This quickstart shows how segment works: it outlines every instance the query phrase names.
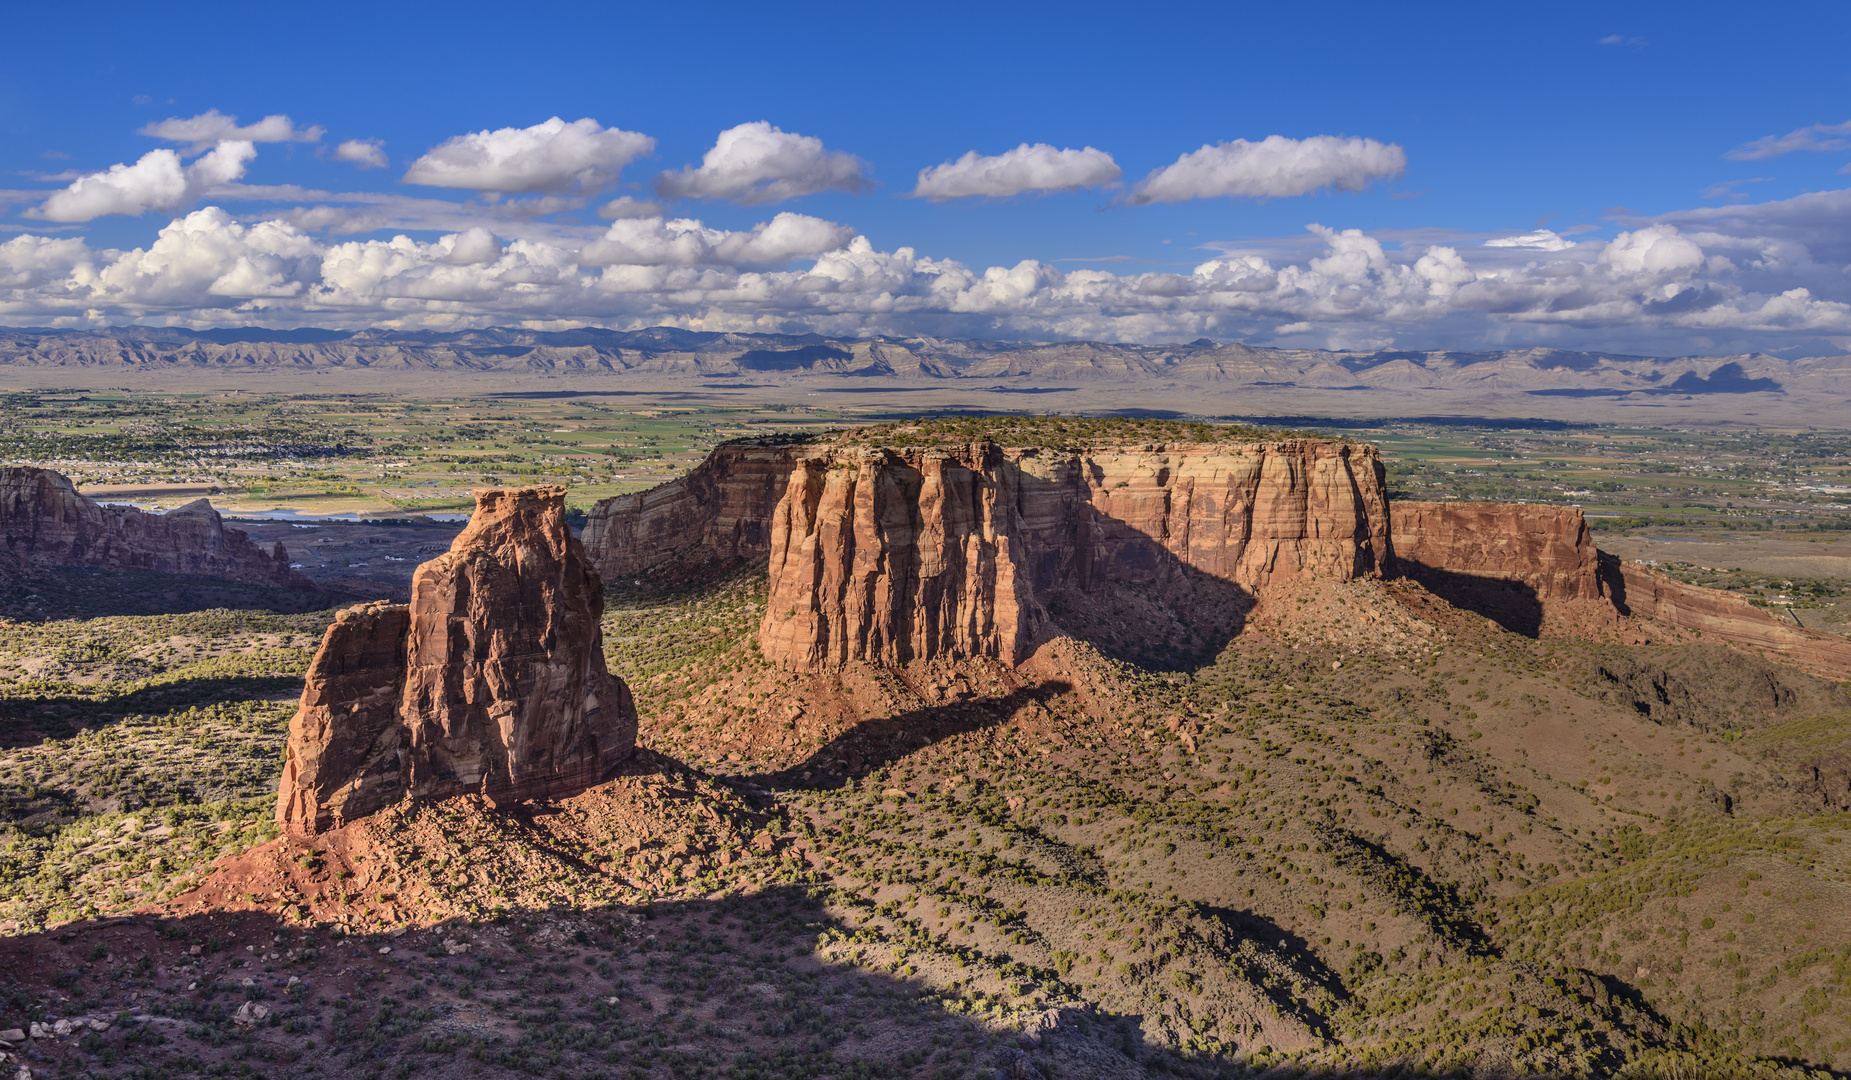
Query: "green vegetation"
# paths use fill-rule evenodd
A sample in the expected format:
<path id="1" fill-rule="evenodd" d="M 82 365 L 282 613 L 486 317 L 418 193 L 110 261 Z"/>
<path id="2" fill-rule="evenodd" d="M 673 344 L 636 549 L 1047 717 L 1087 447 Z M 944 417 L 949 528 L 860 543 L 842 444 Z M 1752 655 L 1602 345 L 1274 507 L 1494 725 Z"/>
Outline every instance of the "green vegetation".
<path id="1" fill-rule="evenodd" d="M 979 662 L 807 675 L 773 668 L 755 646 L 767 588 L 757 567 L 728 567 L 700 580 L 643 576 L 609 583 L 603 629 L 608 665 L 631 684 L 653 760 L 579 801 L 489 813 L 466 799 L 382 813 L 368 846 L 291 846 L 284 865 L 322 873 L 323 908 L 269 880 L 212 901 L 242 914 L 184 909 L 116 928 L 72 924 L 183 895 L 220 859 L 266 841 L 282 742 L 304 665 L 330 615 L 220 609 L 140 616 L 100 612 L 0 626 L 0 944 L 33 950 L 0 977 L 0 1027 L 59 1014 L 157 1015 L 56 1044 L 58 1075 L 738 1077 L 952 1077 L 1134 1075 L 1821 1076 L 1851 1068 L 1851 927 L 1837 899 L 1851 882 L 1851 697 L 1841 688 L 1707 645 L 1630 646 L 1520 637 L 1462 617 L 1432 638 L 1397 631 L 1423 597 L 1382 587 L 1362 636 L 1303 622 L 1244 636 L 1218 655 L 1170 672 L 1106 658 L 1092 642 L 1062 641 L 1020 670 Z M 1690 472 L 1734 436 L 1576 430 L 1524 433 L 1404 428 L 1385 436 L 1397 482 L 1426 496 L 1594 490 L 1588 478 L 1683 447 Z M 920 445 L 983 438 L 1075 449 L 1106 441 L 1239 441 L 1262 433 L 1173 422 L 945 418 L 860 430 L 848 438 Z M 1685 567 L 1686 579 L 1830 602 L 1836 582 Z M 383 430 L 416 415 L 407 404 L 358 403 Z M 1603 500 L 1646 499 L 1632 481 L 1675 474 L 1633 468 Z M 520 444 L 522 453 L 558 455 L 563 434 L 547 430 Z M 1778 471 L 1728 482 L 1792 493 Z M 248 999 L 271 1011 L 250 1027 L 231 1019 Z M 1834 512 L 1810 502 L 1789 517 L 1817 522 Z M 376 429 L 356 420 L 354 445 L 375 446 Z M 395 921 L 437 924 L 387 938 Z"/>
<path id="2" fill-rule="evenodd" d="M 486 484 L 554 483 L 569 486 L 574 507 L 583 508 L 603 497 L 660 483 L 696 462 L 718 441 L 759 432 L 833 424 L 836 414 L 788 407 L 733 408 L 607 403 L 596 396 L 512 394 L 484 400 L 406 400 L 356 395 L 296 396 L 231 393 L 157 394 L 105 391 L 0 392 L 0 464 L 32 464 L 63 470 L 81 487 L 121 488 L 130 500 L 170 507 L 208 493 L 222 509 L 286 507 L 309 513 L 364 513 L 376 517 L 469 509 L 469 489 Z"/>
<path id="3" fill-rule="evenodd" d="M 1586 425 L 1541 424 L 1527 428 L 1514 422 L 1485 427 L 1409 421 L 1365 427 L 1340 424 L 1317 425 L 1314 430 L 1364 439 L 1382 447 L 1392 496 L 1421 499 L 1452 498 L 1570 504 L 1586 507 L 1596 528 L 1612 531 L 1686 526 L 1838 532 L 1851 528 L 1851 437 L 1842 432 L 1741 430 L 1677 431 Z"/>
<path id="4" fill-rule="evenodd" d="M 186 887 L 213 858 L 274 835 L 269 821 L 288 720 L 314 646 L 331 613 L 280 615 L 262 611 L 213 610 L 189 614 L 0 624 L 0 715 L 6 716 L 5 749 L 0 749 L 0 925 L 16 932 L 170 896 Z"/>

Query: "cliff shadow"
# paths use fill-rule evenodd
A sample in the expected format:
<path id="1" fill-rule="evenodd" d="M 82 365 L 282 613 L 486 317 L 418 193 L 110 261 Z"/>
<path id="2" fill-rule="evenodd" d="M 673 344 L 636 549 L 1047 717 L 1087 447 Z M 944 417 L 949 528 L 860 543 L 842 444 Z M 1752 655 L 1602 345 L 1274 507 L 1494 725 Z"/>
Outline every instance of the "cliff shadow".
<path id="1" fill-rule="evenodd" d="M 945 738 L 1000 726 L 1029 704 L 1042 703 L 1073 690 L 1071 684 L 1060 680 L 1049 680 L 1004 695 L 923 707 L 858 723 L 832 739 L 800 763 L 769 773 L 732 777 L 774 789 L 838 787 L 847 780 L 859 780 Z"/>
<path id="2" fill-rule="evenodd" d="M 1631 616 L 1632 612 L 1627 600 L 1627 588 L 1622 561 L 1619 557 L 1597 549 L 1597 577 L 1616 610 L 1623 616 Z"/>
<path id="3" fill-rule="evenodd" d="M 1543 605 L 1534 588 L 1526 583 L 1499 578 L 1461 573 L 1402 560 L 1396 565 L 1401 575 L 1413 580 L 1454 607 L 1483 616 L 1509 631 L 1532 639 L 1540 637 L 1544 613 Z"/>
<path id="4" fill-rule="evenodd" d="M 855 933 L 811 883 L 787 882 L 709 899 L 658 900 L 640 905 L 552 906 L 372 934 L 297 922 L 262 911 L 210 911 L 170 918 L 148 915 L 89 920 L 0 939 L 0 1028 L 53 1028 L 13 1051 L 38 1075 L 73 1075 L 119 1059 L 150 1075 L 284 1075 L 313 1039 L 315 1065 L 335 1075 L 531 1077 L 535 1075 L 858 1076 L 924 1075 L 929 1063 L 945 1075 L 1074 1076 L 1104 1065 L 1108 1075 L 1137 1075 L 1142 1063 L 1182 1077 L 1215 1077 L 1214 1065 L 1143 1042 L 1140 1017 L 1073 1007 L 1048 1016 L 1030 1039 L 984 1021 L 988 995 L 1003 995 L 1003 979 L 986 969 L 900 974 L 839 945 Z"/>
<path id="5" fill-rule="evenodd" d="M 69 738 L 137 715 L 159 717 L 189 708 L 250 701 L 278 701 L 300 697 L 304 681 L 301 675 L 226 675 L 139 686 L 125 692 L 109 694 L 107 685 L 97 686 L 98 695 L 15 693 L 0 692 L 0 750 L 38 745 L 49 740 Z"/>
<path id="6" fill-rule="evenodd" d="M 1057 479 L 1044 479 L 1023 471 L 1016 477 L 1023 503 L 1060 506 L 1058 523 L 1037 528 L 1028 569 L 1033 593 L 1048 615 L 1052 630 L 1087 642 L 1108 657 L 1153 671 L 1186 671 L 1207 666 L 1241 633 L 1258 599 L 1242 585 L 1192 565 L 1168 548 L 1162 538 L 1097 506 L 1092 485 L 1104 481 L 1071 472 Z M 1153 515 L 1167 519 L 1172 492 L 1162 488 L 1139 493 L 1150 501 Z"/>
<path id="7" fill-rule="evenodd" d="M 150 571 L 115 571 L 83 567 L 26 567 L 0 571 L 0 618 L 32 622 L 124 616 L 184 614 L 217 609 L 270 611 L 289 615 L 322 610 L 355 602 L 359 598 L 327 589 L 304 590 Z"/>
<path id="8" fill-rule="evenodd" d="M 1252 910 L 1197 903 L 1194 908 L 1236 939 L 1249 939 L 1265 949 L 1272 956 L 1293 967 L 1302 979 L 1329 992 L 1334 1000 L 1346 1003 L 1352 996 L 1341 976 L 1321 959 L 1312 943 L 1303 936 Z M 1290 987 L 1265 977 L 1261 971 L 1256 970 L 1250 974 L 1251 983 L 1284 1012 L 1302 1011 L 1302 1005 L 1294 996 Z M 1319 1035 L 1328 1038 L 1334 1034 L 1318 1019 L 1312 1025 Z"/>

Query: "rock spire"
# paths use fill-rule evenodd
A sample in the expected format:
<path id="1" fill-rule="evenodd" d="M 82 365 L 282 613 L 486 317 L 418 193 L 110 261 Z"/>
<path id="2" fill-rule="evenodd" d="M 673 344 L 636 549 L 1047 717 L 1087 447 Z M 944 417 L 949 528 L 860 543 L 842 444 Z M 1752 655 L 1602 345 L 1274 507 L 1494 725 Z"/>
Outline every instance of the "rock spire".
<path id="1" fill-rule="evenodd" d="M 636 714 L 627 686 L 606 671 L 601 642 L 602 583 L 566 524 L 563 487 L 478 490 L 475 515 L 449 552 L 417 568 L 409 605 L 370 604 L 344 610 L 329 629 L 307 675 L 305 690 L 291 727 L 277 807 L 277 822 L 294 835 L 309 835 L 357 819 L 409 795 L 429 800 L 476 792 L 496 802 L 566 797 L 598 783 L 635 750 Z"/>

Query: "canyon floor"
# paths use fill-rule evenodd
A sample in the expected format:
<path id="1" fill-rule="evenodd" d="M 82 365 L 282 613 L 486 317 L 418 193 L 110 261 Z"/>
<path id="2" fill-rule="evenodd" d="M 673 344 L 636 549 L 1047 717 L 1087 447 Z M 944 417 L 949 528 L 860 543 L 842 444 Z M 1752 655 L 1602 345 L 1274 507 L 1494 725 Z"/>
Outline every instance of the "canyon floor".
<path id="1" fill-rule="evenodd" d="M 0 757 L 8 832 L 0 857 L 0 1028 L 50 1016 L 84 1023 L 12 1050 L 39 1075 L 979 1076 L 1238 1075 L 1317 1068 L 1347 1074 L 1790 1075 L 1851 1065 L 1851 868 L 1842 765 L 1851 700 L 1842 688 L 1711 646 L 1663 648 L 1525 638 L 1447 606 L 1410 583 L 1359 582 L 1309 595 L 1196 671 L 1150 672 L 1073 639 L 1050 640 L 1020 669 L 971 663 L 795 676 L 764 665 L 752 644 L 764 580 L 742 570 L 712 581 L 614 588 L 605 628 L 610 665 L 637 689 L 646 748 L 625 776 L 563 803 L 496 810 L 467 799 L 388 812 L 307 843 L 276 838 L 268 813 L 293 686 L 327 613 L 226 612 L 11 623 L 4 631 L 9 748 Z"/>
<path id="2" fill-rule="evenodd" d="M 645 575 L 607 584 L 605 656 L 637 697 L 642 749 L 617 779 L 557 803 L 493 807 L 473 798 L 405 805 L 307 841 L 279 837 L 271 816 L 285 733 L 313 650 L 333 616 L 327 595 L 146 573 L 34 572 L 0 581 L 0 1029 L 28 1036 L 0 1050 L 34 1077 L 345 1076 L 743 1077 L 1458 1076 L 1795 1077 L 1851 1074 L 1851 689 L 1698 640 L 1675 646 L 1518 634 L 1403 581 L 1330 582 L 1273 599 L 1224 651 L 1188 662 L 1136 634 L 1044 638 L 1021 666 L 966 661 L 797 675 L 764 662 L 754 634 L 768 599 L 762 571 L 736 566 L 693 578 Z M 1844 608 L 1836 510 L 1779 447 L 1730 445 L 1755 467 L 1702 475 L 1718 444 L 1681 433 L 1437 431 L 1408 426 L 1390 479 L 1424 498 L 1570 490 L 1627 476 L 1601 546 L 1661 562 L 1674 577 L 1788 602 L 1810 626 Z M 249 525 L 288 544 L 324 589 L 385 597 L 454 525 Z M 1841 435 L 1794 435 L 1832 470 Z M 1698 492 L 1674 510 L 1645 485 L 1661 481 Z"/>

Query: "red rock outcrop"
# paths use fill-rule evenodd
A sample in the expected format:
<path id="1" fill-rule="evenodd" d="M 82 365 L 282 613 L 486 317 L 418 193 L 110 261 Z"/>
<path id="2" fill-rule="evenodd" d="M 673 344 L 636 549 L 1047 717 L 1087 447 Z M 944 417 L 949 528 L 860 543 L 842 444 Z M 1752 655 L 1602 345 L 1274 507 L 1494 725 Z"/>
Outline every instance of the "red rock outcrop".
<path id="1" fill-rule="evenodd" d="M 1649 625 L 1713 638 L 1746 650 L 1771 655 L 1830 678 L 1851 678 L 1851 643 L 1841 637 L 1805 630 L 1779 620 L 1733 593 L 1684 585 L 1664 575 L 1597 551 L 1580 508 L 1527 504 L 1396 501 L 1390 505 L 1396 566 L 1455 604 L 1488 614 L 1508 627 L 1525 633 L 1604 634 L 1627 615 L 1648 642 L 1664 635 L 1649 631 Z M 1526 593 L 1518 601 L 1480 586 L 1487 581 L 1514 584 Z"/>
<path id="2" fill-rule="evenodd" d="M 405 674 L 405 642 L 409 621 L 408 606 L 374 602 L 342 610 L 327 631 L 305 677 L 305 689 L 290 728 L 276 814 L 278 822 L 295 834 L 314 833 L 363 817 L 396 802 L 404 792 L 402 777 L 406 730 L 400 714 Z"/>
<path id="3" fill-rule="evenodd" d="M 646 491 L 613 497 L 597 503 L 588 516 L 582 540 L 597 570 L 611 579 L 632 575 L 672 561 L 699 567 L 742 559 L 763 560 L 769 552 L 771 518 L 802 448 L 765 442 L 736 442 L 718 446 L 701 464 L 682 477 Z"/>
<path id="4" fill-rule="evenodd" d="M 769 557 L 770 593 L 759 642 L 767 658 L 803 671 L 858 660 L 895 664 L 939 656 L 979 656 L 1021 662 L 1042 624 L 1051 618 L 1067 629 L 1108 609 L 1099 631 L 1123 610 L 1141 604 L 1161 606 L 1174 628 L 1201 614 L 1222 627 L 1217 649 L 1258 595 L 1301 574 L 1342 580 L 1379 575 L 1390 558 L 1388 515 L 1381 466 L 1372 446 L 1304 439 L 1221 445 L 1180 445 L 1065 453 L 978 443 L 924 448 L 816 447 L 799 456 L 773 518 Z"/>
<path id="5" fill-rule="evenodd" d="M 635 751 L 636 713 L 627 686 L 606 671 L 601 641 L 602 583 L 565 523 L 563 487 L 480 490 L 475 515 L 446 554 L 417 568 L 409 606 L 377 604 L 345 610 L 330 627 L 308 673 L 304 695 L 292 723 L 276 818 L 290 834 L 307 835 L 341 825 L 408 796 L 435 799 L 476 792 L 495 802 L 563 798 L 600 782 Z"/>
<path id="6" fill-rule="evenodd" d="M 1843 637 L 1805 629 L 1783 622 L 1734 593 L 1686 585 L 1648 568 L 1603 554 L 1603 578 L 1616 607 L 1623 613 L 1760 653 L 1772 655 L 1836 681 L 1851 679 L 1851 642 Z"/>
<path id="7" fill-rule="evenodd" d="M 21 564 L 49 567 L 85 567 L 119 571 L 145 571 L 213 577 L 227 580 L 305 590 L 316 588 L 308 579 L 290 570 L 286 549 L 279 543 L 268 551 L 251 542 L 243 531 L 226 528 L 220 516 L 203 498 L 162 514 L 148 514 L 134 508 L 105 506 L 78 493 L 68 478 L 52 470 L 29 467 L 0 468 L 0 550 Z"/>
<path id="8" fill-rule="evenodd" d="M 1599 574 L 1598 555 L 1582 511 L 1576 507 L 1480 502 L 1429 502 L 1396 500 L 1389 505 L 1396 562 L 1411 570 L 1428 568 L 1518 582 L 1530 587 L 1539 600 L 1599 599 L 1604 593 Z"/>

